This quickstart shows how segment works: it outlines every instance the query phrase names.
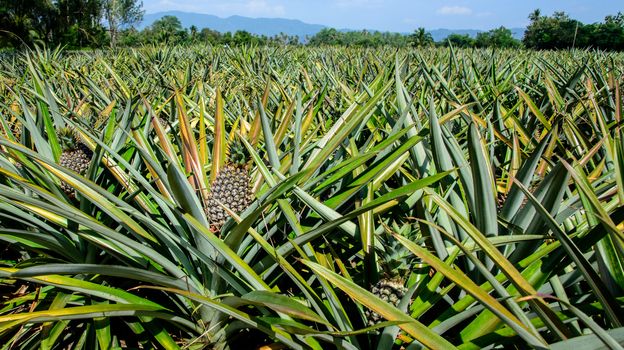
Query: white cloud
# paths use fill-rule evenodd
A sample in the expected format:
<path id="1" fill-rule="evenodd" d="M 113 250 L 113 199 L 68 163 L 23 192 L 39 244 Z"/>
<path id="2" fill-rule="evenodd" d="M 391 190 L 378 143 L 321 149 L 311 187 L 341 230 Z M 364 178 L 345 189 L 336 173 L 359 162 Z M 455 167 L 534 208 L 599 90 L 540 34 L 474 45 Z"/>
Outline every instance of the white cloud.
<path id="1" fill-rule="evenodd" d="M 439 14 L 446 15 L 468 15 L 472 14 L 472 10 L 470 8 L 462 6 L 443 6 L 437 10 L 438 15 Z"/>

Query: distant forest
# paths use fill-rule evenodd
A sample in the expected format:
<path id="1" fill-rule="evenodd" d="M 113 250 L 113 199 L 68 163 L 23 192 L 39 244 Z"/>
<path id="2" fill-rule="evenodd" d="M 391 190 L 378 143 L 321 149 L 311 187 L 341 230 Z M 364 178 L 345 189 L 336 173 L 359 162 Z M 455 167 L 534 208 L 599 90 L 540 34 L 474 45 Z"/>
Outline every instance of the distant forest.
<path id="1" fill-rule="evenodd" d="M 542 15 L 539 9 L 529 15 L 530 23 L 521 41 L 513 38 L 511 30 L 503 27 L 480 33 L 474 38 L 468 35 L 452 34 L 439 42 L 435 42 L 430 34 L 423 28 L 419 28 L 408 34 L 362 30 L 345 32 L 330 28 L 324 29 L 312 36 L 304 38 L 283 34 L 270 37 L 257 35 L 244 31 L 220 33 L 209 28 L 184 28 L 176 16 L 165 16 L 140 31 L 133 27 L 142 20 L 142 4 L 136 0 L 0 0 L 0 48 L 17 48 L 39 44 L 51 46 L 62 46 L 71 49 L 114 47 L 132 47 L 147 44 L 204 44 L 236 46 L 241 45 L 287 45 L 376 47 L 383 46 L 403 47 L 444 46 L 450 45 L 463 48 L 477 48 L 492 47 L 503 48 L 554 49 L 585 48 L 615 51 L 624 51 L 624 17 L 622 13 L 607 16 L 603 22 L 586 24 L 572 18 L 564 12 L 556 12 L 550 16 Z"/>

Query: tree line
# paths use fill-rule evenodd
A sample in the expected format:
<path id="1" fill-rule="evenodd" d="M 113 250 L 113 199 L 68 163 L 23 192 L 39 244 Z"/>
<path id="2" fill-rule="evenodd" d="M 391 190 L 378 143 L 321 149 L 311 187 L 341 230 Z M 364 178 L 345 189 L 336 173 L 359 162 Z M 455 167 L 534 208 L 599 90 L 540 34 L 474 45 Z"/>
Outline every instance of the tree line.
<path id="1" fill-rule="evenodd" d="M 264 35 L 255 35 L 247 31 L 241 30 L 234 32 L 227 32 L 223 33 L 207 28 L 198 29 L 195 25 L 185 30 L 177 17 L 173 16 L 164 16 L 149 26 L 140 31 L 134 28 L 130 28 L 125 30 L 120 33 L 119 44 L 123 46 L 137 46 L 145 44 L 160 44 L 158 43 L 187 44 L 208 43 L 214 45 L 229 45 L 233 46 L 244 45 L 300 45 L 300 40 L 298 36 L 281 33 L 277 35 L 269 37 Z"/>
<path id="2" fill-rule="evenodd" d="M 141 21 L 143 17 L 142 2 L 137 0 L 0 0 L 0 47 L 17 47 L 42 43 L 49 45 L 63 45 L 69 48 L 100 47 L 107 45 L 115 46 L 120 31 Z"/>
<path id="3" fill-rule="evenodd" d="M 615 50 L 620 51 L 624 50 L 624 15 L 620 12 L 616 15 L 612 15 L 606 16 L 603 22 L 588 24 L 584 24 L 577 20 L 570 18 L 565 12 L 556 12 L 551 16 L 543 16 L 539 10 L 536 10 L 528 16 L 531 21 L 523 38 L 523 43 L 527 48 L 540 49 L 592 48 L 607 50 Z"/>
<path id="4" fill-rule="evenodd" d="M 410 46 L 414 47 L 433 46 L 445 46 L 452 45 L 456 47 L 485 47 L 514 48 L 523 46 L 521 41 L 514 38 L 512 31 L 504 27 L 497 28 L 489 31 L 480 33 L 474 38 L 468 35 L 452 34 L 446 38 L 439 42 L 435 42 L 431 34 L 421 27 L 415 30 L 413 33 L 405 35 L 398 33 L 359 31 L 340 32 L 332 28 L 322 30 L 311 38 L 307 44 L 314 46 L 328 45 L 376 47 L 377 46 L 388 46 L 403 47 Z"/>
<path id="5" fill-rule="evenodd" d="M 399 47 L 408 46 L 450 46 L 465 48 L 482 48 L 486 47 L 509 48 L 524 48 L 540 50 L 551 50 L 575 48 L 620 51 L 624 51 L 624 14 L 607 15 L 602 23 L 585 24 L 570 17 L 565 12 L 556 12 L 551 16 L 543 16 L 540 10 L 535 10 L 529 15 L 530 23 L 525 32 L 522 40 L 515 39 L 511 30 L 502 26 L 498 28 L 485 32 L 478 33 L 474 38 L 467 34 L 452 34 L 439 42 L 435 42 L 430 34 L 423 28 L 419 28 L 409 35 L 363 31 L 353 32 L 341 32 L 334 29 L 324 29 L 308 40 L 310 45 L 374 46 L 382 46 L 386 45 Z"/>
<path id="6" fill-rule="evenodd" d="M 571 18 L 563 12 L 556 12 L 551 16 L 544 16 L 538 9 L 529 14 L 530 23 L 522 40 L 515 39 L 510 29 L 501 27 L 477 34 L 474 38 L 468 35 L 452 34 L 438 42 L 422 27 L 409 34 L 372 31 L 341 31 L 327 27 L 311 37 L 302 38 L 281 33 L 271 37 L 240 31 L 223 33 L 207 28 L 198 29 L 195 25 L 185 29 L 176 16 L 165 16 L 140 31 L 134 27 L 143 19 L 142 1 L 133 0 L 0 0 L 0 47 L 16 48 L 41 43 L 54 46 L 63 45 L 70 49 L 112 46 L 136 46 L 161 43 L 184 44 L 209 43 L 215 45 L 276 45 L 345 46 L 368 47 L 391 46 L 397 47 L 450 46 L 465 48 L 477 47 L 548 49 L 587 48 L 624 51 L 624 17 L 622 13 L 607 16 L 603 22 L 586 24 Z"/>

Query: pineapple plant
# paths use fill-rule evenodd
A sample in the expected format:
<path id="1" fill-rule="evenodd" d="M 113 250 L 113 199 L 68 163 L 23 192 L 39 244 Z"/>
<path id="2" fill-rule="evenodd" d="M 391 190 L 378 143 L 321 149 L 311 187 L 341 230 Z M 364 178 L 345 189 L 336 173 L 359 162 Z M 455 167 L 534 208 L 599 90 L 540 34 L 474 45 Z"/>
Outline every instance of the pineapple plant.
<path id="1" fill-rule="evenodd" d="M 85 174 L 91 163 L 93 153 L 89 147 L 81 141 L 80 137 L 74 129 L 66 127 L 59 130 L 58 135 L 63 149 L 59 161 L 59 165 L 65 168 L 73 171 L 81 175 Z M 75 198 L 75 190 L 71 185 L 63 181 L 62 180 L 61 185 L 62 190 L 71 198 Z"/>
<path id="2" fill-rule="evenodd" d="M 208 199 L 207 207 L 205 211 L 211 227 L 214 231 L 218 231 L 229 217 L 228 213 L 221 205 L 221 204 L 234 212 L 239 213 L 245 210 L 249 205 L 253 198 L 251 190 L 251 181 L 246 164 L 247 157 L 245 155 L 243 146 L 238 143 L 234 143 L 231 147 L 230 155 L 225 165 L 219 170 L 215 179 L 211 186 L 211 190 Z"/>

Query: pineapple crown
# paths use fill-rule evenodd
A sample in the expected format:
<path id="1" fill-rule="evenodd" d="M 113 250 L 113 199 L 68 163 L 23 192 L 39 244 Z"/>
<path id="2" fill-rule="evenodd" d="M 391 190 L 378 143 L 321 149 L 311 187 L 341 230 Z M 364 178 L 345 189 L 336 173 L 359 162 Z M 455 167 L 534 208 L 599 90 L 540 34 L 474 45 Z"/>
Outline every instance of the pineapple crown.
<path id="1" fill-rule="evenodd" d="M 404 276 L 412 267 L 415 257 L 405 246 L 388 234 L 383 236 L 382 240 L 384 243 L 385 250 L 378 253 L 382 260 L 380 264 L 386 276 L 391 277 L 395 277 Z"/>
<path id="2" fill-rule="evenodd" d="M 249 158 L 248 152 L 244 146 L 241 141 L 235 140 L 230 144 L 229 153 L 229 162 L 235 165 L 244 166 Z"/>
<path id="3" fill-rule="evenodd" d="M 63 127 L 58 130 L 57 134 L 60 142 L 64 150 L 74 149 L 78 147 L 80 142 L 80 139 L 75 129 L 68 127 Z"/>

